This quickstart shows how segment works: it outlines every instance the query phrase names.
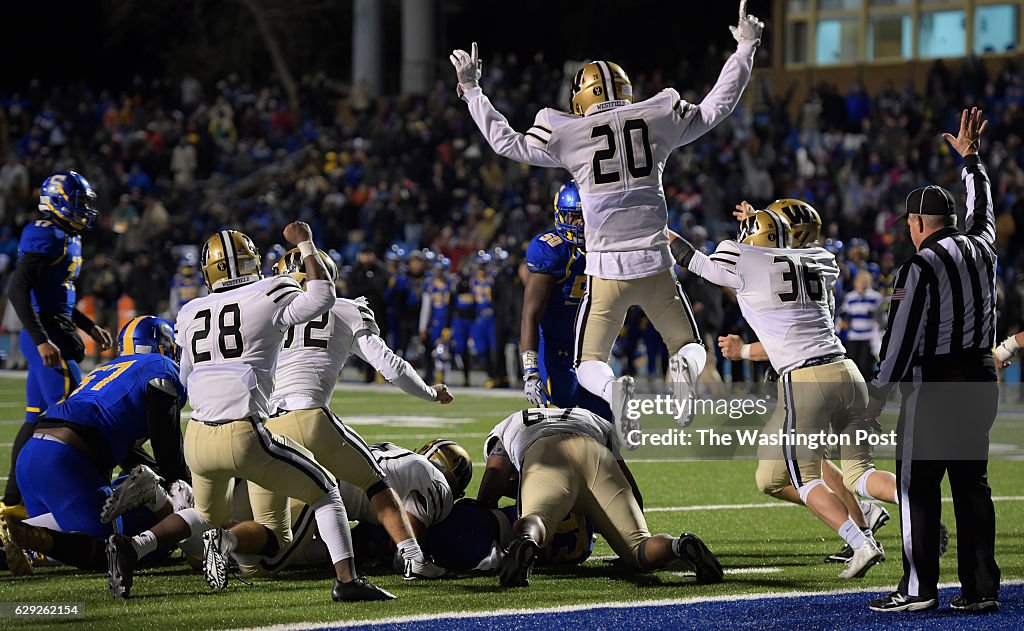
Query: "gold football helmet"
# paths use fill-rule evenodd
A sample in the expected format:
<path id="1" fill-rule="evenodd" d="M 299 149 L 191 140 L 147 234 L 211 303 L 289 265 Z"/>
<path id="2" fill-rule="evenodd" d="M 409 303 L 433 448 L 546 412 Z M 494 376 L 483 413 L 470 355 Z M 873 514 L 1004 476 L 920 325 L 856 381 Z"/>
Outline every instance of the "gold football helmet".
<path id="1" fill-rule="evenodd" d="M 468 452 L 456 442 L 440 438 L 431 441 L 419 448 L 416 453 L 424 456 L 442 472 L 447 480 L 456 499 L 463 497 L 473 475 L 473 468 L 472 459 Z"/>
<path id="2" fill-rule="evenodd" d="M 585 116 L 592 106 L 602 103 L 618 100 L 632 102 L 633 96 L 631 83 L 629 78 L 623 69 L 615 63 L 606 61 L 594 61 L 584 65 L 577 73 L 573 79 L 571 91 L 571 112 L 578 116 Z"/>
<path id="3" fill-rule="evenodd" d="M 300 250 L 296 247 L 286 252 L 275 264 L 273 268 L 276 275 L 289 274 L 305 288 L 306 275 L 302 256 Z M 329 281 L 334 282 L 337 278 L 337 266 L 328 254 L 322 250 L 317 250 L 320 259 L 327 271 Z"/>
<path id="4" fill-rule="evenodd" d="M 820 240 L 822 221 L 818 212 L 808 203 L 798 199 L 786 198 L 777 200 L 768 206 L 767 210 L 773 211 L 783 216 L 788 222 L 791 229 L 792 238 L 789 248 L 804 248 Z"/>
<path id="5" fill-rule="evenodd" d="M 222 230 L 208 238 L 201 251 L 200 264 L 205 282 L 210 291 L 242 285 L 261 279 L 261 259 L 258 249 L 247 235 L 234 230 Z"/>
<path id="6" fill-rule="evenodd" d="M 736 241 L 749 245 L 761 247 L 780 248 L 788 248 L 791 241 L 791 234 L 789 225 L 784 216 L 772 210 L 762 210 L 754 213 L 741 221 Z"/>

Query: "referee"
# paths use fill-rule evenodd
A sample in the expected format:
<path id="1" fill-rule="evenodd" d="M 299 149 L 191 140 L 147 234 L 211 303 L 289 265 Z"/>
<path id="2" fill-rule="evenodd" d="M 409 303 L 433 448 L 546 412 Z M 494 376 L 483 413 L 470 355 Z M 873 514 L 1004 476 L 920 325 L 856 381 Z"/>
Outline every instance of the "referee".
<path id="1" fill-rule="evenodd" d="M 986 612 L 998 610 L 999 570 L 994 558 L 995 514 L 987 479 L 989 433 L 996 415 L 998 399 L 995 368 L 991 350 L 994 344 L 996 312 L 995 226 L 989 179 L 977 153 L 986 127 L 977 108 L 963 112 L 958 136 L 942 135 L 963 158 L 962 176 L 967 192 L 966 233 L 957 230 L 953 197 L 938 185 L 915 189 L 907 198 L 907 220 L 917 253 L 898 270 L 877 374 L 870 387 L 869 419 L 877 419 L 887 394 L 899 384 L 903 396 L 897 431 L 897 474 L 903 550 L 903 577 L 896 592 L 869 602 L 874 611 L 916 611 L 938 607 L 940 491 L 941 480 L 948 471 L 957 526 L 958 563 L 961 592 L 950 604 L 954 610 Z"/>

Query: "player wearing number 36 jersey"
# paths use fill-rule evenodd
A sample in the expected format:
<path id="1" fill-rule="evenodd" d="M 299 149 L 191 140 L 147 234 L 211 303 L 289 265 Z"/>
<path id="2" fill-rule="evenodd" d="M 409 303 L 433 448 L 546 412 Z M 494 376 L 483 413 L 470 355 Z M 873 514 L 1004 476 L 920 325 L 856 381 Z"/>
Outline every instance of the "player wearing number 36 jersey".
<path id="1" fill-rule="evenodd" d="M 620 443 L 627 448 L 636 448 L 624 438 L 639 425 L 624 413 L 634 389 L 632 376 L 621 377 L 618 388 L 608 358 L 630 305 L 640 305 L 666 342 L 670 355 L 670 375 L 676 399 L 691 399 L 697 375 L 703 370 L 706 357 L 693 313 L 673 274 L 673 261 L 668 247 L 667 206 L 661 177 L 671 152 L 701 137 L 732 114 L 749 79 L 763 24 L 745 12 L 746 0 L 741 0 L 738 26 L 731 28 L 738 45 L 735 53 L 728 59 L 715 86 L 700 104 L 688 103 L 671 87 L 644 101 L 634 103 L 631 82 L 621 67 L 609 61 L 594 61 L 583 66 L 572 80 L 571 112 L 542 109 L 526 133 L 518 133 L 494 107 L 479 87 L 480 65 L 475 42 L 470 53 L 456 49 L 450 57 L 458 76 L 460 94 L 468 104 L 470 114 L 494 151 L 507 158 L 537 166 L 564 168 L 574 176 L 582 199 L 589 283 L 577 316 L 575 361 L 581 386 L 606 400 L 611 406 Z M 681 421 L 688 425 L 693 415 L 683 415 Z"/>

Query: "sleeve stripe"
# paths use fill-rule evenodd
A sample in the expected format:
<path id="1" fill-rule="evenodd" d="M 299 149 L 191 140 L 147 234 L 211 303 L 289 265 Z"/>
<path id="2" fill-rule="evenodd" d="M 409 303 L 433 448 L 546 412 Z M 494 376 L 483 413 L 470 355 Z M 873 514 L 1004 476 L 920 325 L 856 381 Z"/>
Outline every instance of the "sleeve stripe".
<path id="1" fill-rule="evenodd" d="M 727 250 L 717 250 L 711 254 L 713 256 L 726 255 L 730 256 L 739 257 L 741 253 Z"/>
<path id="2" fill-rule="evenodd" d="M 279 294 L 278 296 L 273 299 L 274 304 L 278 303 L 285 298 L 292 295 L 297 294 L 302 294 L 301 290 L 297 289 L 291 289 L 293 290 L 283 293 Z"/>
<path id="3" fill-rule="evenodd" d="M 267 291 L 265 295 L 270 296 L 277 292 L 281 290 L 290 288 L 293 289 L 299 289 L 297 283 L 281 282 Z"/>
<path id="4" fill-rule="evenodd" d="M 528 131 L 525 135 L 533 138 L 544 144 L 548 144 L 548 140 L 545 139 L 535 134 L 530 131 Z"/>
<path id="5" fill-rule="evenodd" d="M 535 125 L 531 128 L 540 130 L 549 134 L 551 134 L 552 130 L 540 125 Z"/>
<path id="6" fill-rule="evenodd" d="M 711 261 L 714 261 L 721 264 L 731 266 L 735 266 L 737 262 L 736 260 L 725 259 L 719 258 L 713 255 L 713 256 L 709 257 Z"/>

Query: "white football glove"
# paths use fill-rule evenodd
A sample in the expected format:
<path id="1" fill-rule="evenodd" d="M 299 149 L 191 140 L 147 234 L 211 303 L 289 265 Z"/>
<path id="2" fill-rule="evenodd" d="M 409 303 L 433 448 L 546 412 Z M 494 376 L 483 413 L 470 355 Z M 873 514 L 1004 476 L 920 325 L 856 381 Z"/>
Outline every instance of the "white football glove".
<path id="1" fill-rule="evenodd" d="M 535 407 L 545 407 L 546 405 L 544 384 L 540 376 L 537 350 L 527 350 L 522 353 L 521 357 L 524 368 L 524 393 L 527 400 Z"/>
<path id="2" fill-rule="evenodd" d="M 739 21 L 737 26 L 728 27 L 737 43 L 752 42 L 757 42 L 760 40 L 764 25 L 759 19 L 746 13 L 746 0 L 741 0 L 739 10 Z"/>
<path id="3" fill-rule="evenodd" d="M 1016 340 L 1016 336 L 1010 336 L 994 349 L 994 359 L 998 367 L 1003 368 L 1009 365 L 1011 359 L 1020 351 L 1020 347 Z"/>
<path id="4" fill-rule="evenodd" d="M 459 94 L 461 98 L 464 91 L 474 87 L 478 87 L 482 72 L 482 63 L 478 55 L 478 47 L 476 42 L 472 42 L 471 53 L 458 49 L 454 50 L 450 56 L 450 60 L 456 71 L 459 87 Z"/>

